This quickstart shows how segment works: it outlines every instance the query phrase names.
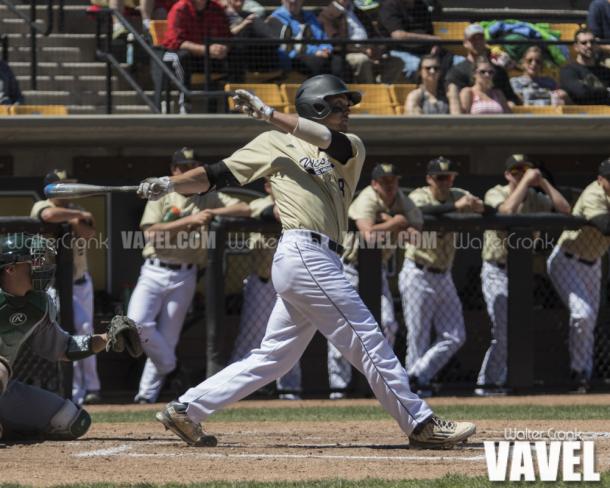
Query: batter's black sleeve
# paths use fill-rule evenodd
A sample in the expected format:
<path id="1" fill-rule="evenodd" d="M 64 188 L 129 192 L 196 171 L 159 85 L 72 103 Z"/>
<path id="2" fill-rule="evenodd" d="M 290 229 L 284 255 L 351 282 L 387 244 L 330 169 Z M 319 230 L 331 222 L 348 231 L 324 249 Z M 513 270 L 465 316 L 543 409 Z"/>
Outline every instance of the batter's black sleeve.
<path id="1" fill-rule="evenodd" d="M 221 161 L 210 165 L 204 164 L 203 166 L 206 172 L 210 186 L 210 189 L 214 188 L 218 190 L 228 186 L 240 186 L 237 180 L 226 165 L 224 161 Z"/>
<path id="2" fill-rule="evenodd" d="M 331 156 L 341 164 L 346 164 L 348 160 L 353 157 L 353 149 L 351 143 L 346 135 L 337 131 L 331 130 L 332 137 L 330 146 L 324 151 Z"/>

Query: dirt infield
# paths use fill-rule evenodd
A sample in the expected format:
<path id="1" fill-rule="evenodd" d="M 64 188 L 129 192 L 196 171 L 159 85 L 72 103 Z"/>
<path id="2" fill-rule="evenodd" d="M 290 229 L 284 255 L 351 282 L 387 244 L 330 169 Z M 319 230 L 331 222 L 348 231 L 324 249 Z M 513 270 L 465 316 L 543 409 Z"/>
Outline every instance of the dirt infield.
<path id="1" fill-rule="evenodd" d="M 426 451 L 409 449 L 406 439 L 392 420 L 375 421 L 309 422 L 211 422 L 208 429 L 220 438 L 217 448 L 189 448 L 154 421 L 142 423 L 99 423 L 93 426 L 87 436 L 78 441 L 12 445 L 0 450 L 1 480 L 6 483 L 12 482 L 42 486 L 79 482 L 147 483 L 180 482 L 184 483 L 217 480 L 301 480 L 330 478 L 361 479 L 369 477 L 391 479 L 435 478 L 445 474 L 486 475 L 482 441 L 504 439 L 504 428 L 548 430 L 582 431 L 585 439 L 595 438 L 598 471 L 610 470 L 610 425 L 608 420 L 577 420 L 561 421 L 485 420 L 477 422 L 478 433 L 465 447 L 449 451 Z M 601 405 L 610 405 L 610 395 L 590 396 L 524 397 L 483 399 L 432 399 L 432 406 L 459 402 L 480 404 Z M 299 408 L 317 405 L 372 405 L 372 399 L 340 402 L 316 401 L 296 402 L 241 402 L 238 408 L 286 406 Z M 101 412 L 145 409 L 139 406 L 100 405 L 89 410 Z"/>

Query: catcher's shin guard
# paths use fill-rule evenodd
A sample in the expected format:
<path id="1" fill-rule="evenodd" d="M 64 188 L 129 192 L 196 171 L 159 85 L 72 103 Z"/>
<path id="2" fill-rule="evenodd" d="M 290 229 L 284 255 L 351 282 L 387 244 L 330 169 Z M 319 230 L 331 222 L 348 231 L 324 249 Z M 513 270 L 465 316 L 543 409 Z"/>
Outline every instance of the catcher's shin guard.
<path id="1" fill-rule="evenodd" d="M 76 406 L 71 400 L 66 400 L 64 404 L 50 421 L 45 437 L 49 439 L 74 440 L 83 436 L 89 430 L 91 423 L 91 418 L 85 410 Z"/>
<path id="2" fill-rule="evenodd" d="M 216 437 L 205 433 L 202 429 L 201 425 L 193 421 L 187 416 L 186 411 L 187 405 L 176 401 L 167 404 L 164 410 L 157 412 L 155 416 L 157 420 L 191 446 L 200 447 L 214 447 L 218 444 Z"/>

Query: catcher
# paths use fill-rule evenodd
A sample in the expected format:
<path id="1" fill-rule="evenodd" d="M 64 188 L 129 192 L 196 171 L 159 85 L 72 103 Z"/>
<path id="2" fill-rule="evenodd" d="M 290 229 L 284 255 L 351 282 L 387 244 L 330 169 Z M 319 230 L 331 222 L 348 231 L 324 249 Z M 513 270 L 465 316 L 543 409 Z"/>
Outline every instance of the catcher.
<path id="1" fill-rule="evenodd" d="M 12 379 L 12 368 L 23 346 L 28 340 L 33 352 L 50 361 L 64 360 L 71 361 L 79 360 L 106 350 L 120 352 L 126 350 L 134 357 L 139 356 L 142 352 L 136 325 L 126 317 L 118 316 L 114 317 L 106 333 L 90 335 L 70 335 L 58 325 L 53 303 L 46 291 L 54 276 L 55 264 L 55 250 L 48 239 L 38 235 L 17 233 L 0 235 L 0 436 L 4 439 L 54 439 L 71 440 L 79 438 L 87 432 L 91 423 L 89 414 L 74 403 L 48 391 Z"/>

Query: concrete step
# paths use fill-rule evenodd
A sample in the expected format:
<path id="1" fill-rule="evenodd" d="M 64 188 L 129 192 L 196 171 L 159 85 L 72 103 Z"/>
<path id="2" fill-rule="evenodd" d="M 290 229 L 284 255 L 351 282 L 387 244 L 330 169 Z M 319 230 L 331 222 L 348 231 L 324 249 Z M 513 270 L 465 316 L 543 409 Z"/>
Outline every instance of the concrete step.
<path id="1" fill-rule="evenodd" d="M 38 74 L 50 76 L 67 75 L 72 75 L 80 77 L 85 76 L 105 76 L 105 63 L 97 62 L 58 62 L 53 61 L 49 62 L 38 62 Z M 30 61 L 15 61 L 11 60 L 10 65 L 16 76 L 27 76 L 30 72 Z"/>
<path id="2" fill-rule="evenodd" d="M 101 115 L 106 114 L 106 109 L 105 105 L 69 105 L 68 110 L 69 114 L 76 115 L 92 115 L 96 114 Z M 113 114 L 151 114 L 151 112 L 146 105 L 113 105 Z"/>
<path id="3" fill-rule="evenodd" d="M 46 47 L 42 46 L 37 48 L 37 62 L 72 62 L 93 61 L 92 54 L 82 51 L 77 47 Z M 17 62 L 31 62 L 30 47 L 9 47 L 9 52 L 8 54 L 10 63 Z"/>
<path id="4" fill-rule="evenodd" d="M 64 91 L 95 94 L 106 89 L 106 76 L 83 76 L 79 77 L 71 75 L 61 75 L 53 76 L 43 75 L 37 77 L 37 90 L 48 91 Z M 22 90 L 31 90 L 31 76 L 17 76 L 19 84 Z M 112 76 L 112 86 L 113 90 L 120 90 L 128 87 L 121 83 L 117 76 Z"/>
<path id="5" fill-rule="evenodd" d="M 72 92 L 65 90 L 49 91 L 35 90 L 37 91 L 27 90 L 23 90 L 23 94 L 26 99 L 26 103 L 31 104 L 85 105 L 101 106 L 105 106 L 106 99 L 106 95 L 104 91 L 90 92 Z M 114 105 L 139 105 L 143 103 L 135 91 L 128 90 L 120 91 L 113 91 L 112 101 Z M 153 93 L 148 90 L 147 94 L 152 97 Z"/>
<path id="6" fill-rule="evenodd" d="M 54 47 L 78 47 L 91 52 L 95 52 L 95 34 L 91 33 L 81 34 L 63 34 L 53 33 L 48 36 L 37 35 L 37 46 Z M 9 46 L 18 47 L 29 47 L 31 40 L 29 34 L 14 33 L 7 35 Z"/>

